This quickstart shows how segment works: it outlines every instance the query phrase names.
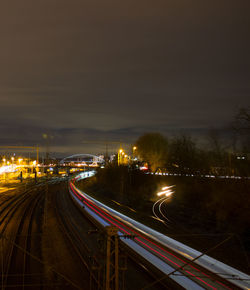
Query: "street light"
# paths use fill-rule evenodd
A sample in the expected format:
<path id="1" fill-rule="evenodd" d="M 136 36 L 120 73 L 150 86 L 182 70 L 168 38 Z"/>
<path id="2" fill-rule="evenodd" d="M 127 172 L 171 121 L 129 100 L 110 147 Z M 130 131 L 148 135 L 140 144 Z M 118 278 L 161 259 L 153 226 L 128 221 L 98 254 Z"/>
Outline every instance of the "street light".
<path id="1" fill-rule="evenodd" d="M 121 159 L 123 153 L 124 155 L 123 149 L 120 149 L 118 152 L 118 167 L 121 163 Z"/>
<path id="2" fill-rule="evenodd" d="M 137 149 L 137 147 L 135 145 L 132 149 L 133 153 L 133 159 L 135 159 L 135 152 Z"/>

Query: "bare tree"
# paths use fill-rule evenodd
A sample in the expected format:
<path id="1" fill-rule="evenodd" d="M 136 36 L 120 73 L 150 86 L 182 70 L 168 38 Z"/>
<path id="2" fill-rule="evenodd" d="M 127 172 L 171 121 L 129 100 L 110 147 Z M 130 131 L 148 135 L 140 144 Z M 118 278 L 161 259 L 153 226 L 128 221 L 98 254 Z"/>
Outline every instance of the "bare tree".
<path id="1" fill-rule="evenodd" d="M 239 140 L 240 140 L 241 146 L 241 150 L 244 152 L 249 153 L 250 149 L 250 108 L 241 108 L 238 113 L 235 117 L 234 123 L 233 125 Z"/>
<path id="2" fill-rule="evenodd" d="M 171 165 L 177 167 L 179 172 L 188 172 L 195 171 L 199 168 L 198 161 L 199 163 L 198 151 L 195 143 L 190 136 L 182 135 L 181 136 L 175 137 L 172 141 L 170 145 L 170 156 L 169 160 Z"/>

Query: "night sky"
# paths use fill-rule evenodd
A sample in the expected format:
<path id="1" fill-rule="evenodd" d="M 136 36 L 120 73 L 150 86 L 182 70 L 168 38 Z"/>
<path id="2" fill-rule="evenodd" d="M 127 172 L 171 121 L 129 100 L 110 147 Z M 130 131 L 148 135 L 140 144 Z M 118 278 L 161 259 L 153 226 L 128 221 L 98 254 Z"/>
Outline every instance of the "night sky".
<path id="1" fill-rule="evenodd" d="M 78 153 L 89 153 L 89 146 L 82 142 L 89 140 L 103 140 L 133 142 L 144 132 L 157 131 L 167 135 L 185 131 L 196 135 L 212 127 L 223 127 L 231 122 L 239 107 L 250 107 L 250 0 L 214 0 L 210 1 L 192 0 L 115 1 L 99 0 L 3 0 L 0 5 L 0 35 L 1 39 L 0 52 L 0 145 L 24 145 L 45 144 L 41 134 L 46 133 L 52 135 L 51 146 L 53 152 Z M 92 144 L 91 150 L 101 150 L 100 145 Z"/>

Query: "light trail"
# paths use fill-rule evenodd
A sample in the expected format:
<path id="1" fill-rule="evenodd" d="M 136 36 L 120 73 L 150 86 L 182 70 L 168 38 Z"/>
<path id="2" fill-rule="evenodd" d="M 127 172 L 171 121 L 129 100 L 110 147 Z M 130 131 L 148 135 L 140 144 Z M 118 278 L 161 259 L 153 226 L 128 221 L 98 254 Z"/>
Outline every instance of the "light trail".
<path id="1" fill-rule="evenodd" d="M 164 222 L 156 213 L 155 208 L 159 202 L 162 202 L 160 201 L 165 200 L 165 197 L 164 197 L 160 199 L 155 202 L 152 207 L 152 211 L 155 217 L 159 220 L 163 222 Z"/>
<path id="2" fill-rule="evenodd" d="M 129 228 L 124 224 L 119 221 L 112 216 L 101 209 L 99 208 L 94 204 L 87 198 L 85 198 L 82 194 L 82 201 L 90 208 L 96 213 L 109 222 L 113 225 L 119 228 L 119 230 L 126 234 L 131 234 L 130 230 L 132 233 L 140 236 L 140 238 L 135 238 L 135 240 L 152 251 L 172 264 L 178 268 L 181 268 L 181 264 L 177 263 L 160 252 L 159 249 L 167 253 L 171 256 L 183 263 L 185 264 L 185 261 L 181 259 L 169 252 L 164 249 L 143 236 L 138 232 L 134 230 Z M 186 272 L 186 273 L 197 279 L 201 282 L 208 286 L 211 289 L 217 289 L 199 277 L 187 270 L 182 270 Z M 199 272 L 200 272 L 200 270 L 190 265 L 190 267 L 194 269 Z M 153 246 L 148 245 L 148 242 L 153 245 Z M 204 272 L 203 274 L 202 272 L 203 276 L 207 276 Z M 75 193 L 75 187 L 74 189 L 72 188 Z M 154 247 L 158 248 L 158 250 L 154 248 Z"/>
<path id="3" fill-rule="evenodd" d="M 167 197 L 159 204 L 159 210 L 161 214 L 166 220 L 170 222 L 170 221 L 163 213 L 161 208 L 164 203 L 168 200 L 170 199 Z"/>
<path id="4" fill-rule="evenodd" d="M 223 288 L 230 289 L 229 287 L 203 271 L 193 265 L 189 264 L 187 266 L 187 261 L 166 249 L 167 245 L 162 246 L 158 243 L 154 241 L 155 239 L 152 234 L 148 234 L 139 228 L 134 226 L 131 219 L 111 209 L 83 193 L 76 188 L 74 182 L 69 184 L 72 192 L 79 199 L 83 202 L 86 207 L 90 208 L 95 214 L 109 223 L 117 227 L 121 233 L 136 235 L 135 243 L 137 243 L 150 252 L 160 258 L 166 261 L 166 263 L 172 265 L 174 269 L 178 268 L 180 275 L 184 275 L 207 289 L 214 289 Z M 222 265 L 222 266 L 242 275 L 248 277 L 247 275 L 232 268 L 222 263 L 217 261 L 217 264 Z M 191 252 L 198 252 L 176 241 L 175 243 L 178 244 L 183 245 L 182 251 L 186 251 L 185 247 Z M 171 278 L 182 283 L 184 283 L 177 279 L 178 274 L 176 277 L 171 276 Z M 166 197 L 159 200 L 162 205 L 165 201 Z M 244 284 L 241 280 L 238 284 L 234 282 L 238 286 Z M 188 251 L 182 255 L 189 256 Z M 215 260 L 207 256 L 207 260 Z M 193 289 L 194 285 L 187 288 L 188 289 Z M 133 223 L 139 225 L 138 222 L 133 221 Z M 180 268 L 185 265 L 185 270 Z M 217 274 L 224 278 L 222 274 Z M 167 238 L 170 240 L 175 241 L 169 238 Z M 162 267 L 159 268 L 163 271 Z M 143 228 L 147 228 L 145 225 Z M 243 289 L 247 289 L 244 286 Z M 132 247 L 136 248 L 135 245 Z M 156 231 L 150 230 L 152 232 Z"/>
<path id="5" fill-rule="evenodd" d="M 176 185 L 172 185 L 170 186 L 166 186 L 162 187 L 162 191 L 158 192 L 157 195 L 158 196 L 160 196 L 165 195 L 165 196 L 156 201 L 153 205 L 152 208 L 153 213 L 156 218 L 160 220 L 164 223 L 166 222 L 163 219 L 157 215 L 156 210 L 155 211 L 156 206 L 158 206 L 158 210 L 163 218 L 168 221 L 170 221 L 163 213 L 161 208 L 164 203 L 168 200 L 169 200 L 170 196 L 175 192 L 171 190 Z"/>

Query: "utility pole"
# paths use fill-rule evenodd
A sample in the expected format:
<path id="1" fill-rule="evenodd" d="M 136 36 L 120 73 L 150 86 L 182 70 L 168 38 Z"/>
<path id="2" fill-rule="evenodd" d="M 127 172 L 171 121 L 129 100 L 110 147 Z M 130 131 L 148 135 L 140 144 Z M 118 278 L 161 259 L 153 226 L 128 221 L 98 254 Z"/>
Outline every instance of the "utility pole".
<path id="1" fill-rule="evenodd" d="M 119 288 L 119 262 L 118 234 L 118 230 L 116 227 L 112 226 L 108 226 L 104 229 L 106 229 L 107 236 L 106 253 L 106 261 L 105 286 L 105 290 L 118 290 Z"/>
<path id="2" fill-rule="evenodd" d="M 49 163 L 49 156 L 50 146 L 50 142 L 51 136 L 48 134 L 44 133 L 43 136 L 44 141 L 45 139 L 45 164 L 48 165 Z"/>
<path id="3" fill-rule="evenodd" d="M 37 160 L 37 166 L 39 163 L 39 148 L 37 144 L 36 148 Z"/>
<path id="4" fill-rule="evenodd" d="M 127 257 L 125 253 L 119 247 L 119 241 L 120 237 L 129 238 L 133 236 L 127 235 L 118 235 L 118 228 L 114 226 L 107 226 L 101 231 L 97 230 L 89 231 L 88 234 L 95 233 L 99 233 L 99 237 L 98 240 L 100 244 L 100 248 L 98 264 L 99 264 L 98 269 L 102 269 L 102 274 L 99 276 L 101 280 L 98 279 L 101 283 L 98 282 L 98 289 L 109 290 L 124 290 L 125 272 L 127 269 Z M 95 265 L 92 270 L 98 270 Z"/>

